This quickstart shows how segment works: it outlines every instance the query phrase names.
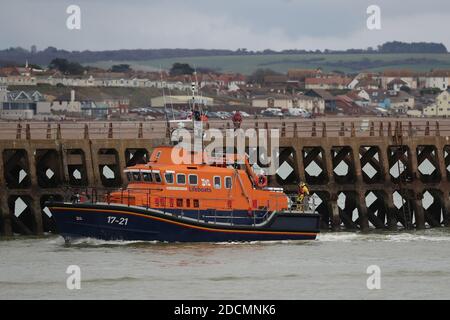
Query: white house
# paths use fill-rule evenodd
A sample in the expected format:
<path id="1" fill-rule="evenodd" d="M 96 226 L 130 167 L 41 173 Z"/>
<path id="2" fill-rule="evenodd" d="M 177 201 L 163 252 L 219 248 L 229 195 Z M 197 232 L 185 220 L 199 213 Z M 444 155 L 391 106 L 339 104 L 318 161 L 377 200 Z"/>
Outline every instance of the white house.
<path id="1" fill-rule="evenodd" d="M 276 96 L 275 95 L 273 96 L 258 96 L 253 98 L 252 101 L 252 106 L 255 108 L 276 108 L 287 109 L 294 108 L 294 97 L 280 95 Z"/>
<path id="2" fill-rule="evenodd" d="M 398 92 L 400 91 L 402 87 L 409 87 L 408 83 L 405 81 L 399 78 L 396 78 L 388 83 L 387 85 L 387 89 L 392 91 L 394 92 Z"/>
<path id="3" fill-rule="evenodd" d="M 431 105 L 424 108 L 423 113 L 424 115 L 428 117 L 437 116 L 443 116 L 447 117 L 450 116 L 450 92 L 447 90 L 437 96 L 435 103 Z"/>
<path id="4" fill-rule="evenodd" d="M 302 96 L 274 95 L 272 96 L 257 96 L 252 99 L 252 106 L 256 108 L 277 108 L 285 110 L 287 109 L 300 108 L 312 113 L 319 114 L 323 114 L 325 110 L 325 100 L 321 98 L 301 95 Z"/>
<path id="5" fill-rule="evenodd" d="M 414 73 L 407 71 L 385 71 L 380 77 L 382 89 L 388 89 L 388 84 L 394 80 L 399 79 L 405 82 L 408 87 L 412 89 L 417 89 L 418 86 L 417 79 L 416 75 Z"/>
<path id="6" fill-rule="evenodd" d="M 6 80 L 4 84 L 9 85 L 20 85 L 33 86 L 37 84 L 36 77 L 17 75 L 11 75 L 6 77 Z"/>
<path id="7" fill-rule="evenodd" d="M 449 85 L 449 78 L 444 76 L 429 76 L 425 77 L 419 77 L 419 86 L 422 88 L 436 88 L 442 90 L 446 90 Z"/>
<path id="8" fill-rule="evenodd" d="M 325 112 L 325 101 L 323 98 L 306 96 L 298 96 L 294 101 L 294 107 L 296 108 L 300 108 L 314 114 L 324 114 Z"/>

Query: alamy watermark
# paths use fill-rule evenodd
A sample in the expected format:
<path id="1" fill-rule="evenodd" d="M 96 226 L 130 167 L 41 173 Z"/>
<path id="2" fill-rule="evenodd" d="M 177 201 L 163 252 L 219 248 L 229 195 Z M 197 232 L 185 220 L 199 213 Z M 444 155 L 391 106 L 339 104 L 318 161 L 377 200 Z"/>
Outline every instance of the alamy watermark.
<path id="1" fill-rule="evenodd" d="M 279 143 L 280 133 L 278 129 L 249 129 L 245 130 L 241 129 L 229 129 L 225 130 L 213 129 L 202 130 L 202 128 L 198 127 L 194 129 L 194 138 L 191 131 L 181 127 L 174 130 L 171 136 L 172 142 L 176 142 L 178 148 L 174 148 L 171 155 L 172 161 L 176 164 L 224 164 L 228 165 L 239 164 L 244 164 L 246 158 L 250 165 L 258 164 L 264 171 L 265 175 L 275 175 L 279 167 Z"/>
<path id="2" fill-rule="evenodd" d="M 366 284 L 368 289 L 371 290 L 380 290 L 381 288 L 381 269 L 379 266 L 375 265 L 370 265 L 372 266 L 367 267 L 366 273 L 370 275 L 367 279 Z"/>
<path id="3" fill-rule="evenodd" d="M 70 30 L 80 30 L 81 28 L 81 10 L 80 6 L 76 5 L 71 5 L 67 7 L 66 12 L 69 16 L 66 21 L 66 27 Z"/>
<path id="4" fill-rule="evenodd" d="M 377 5 L 371 5 L 367 8 L 366 12 L 369 16 L 367 19 L 367 28 L 370 30 L 381 30 L 381 8 Z"/>
<path id="5" fill-rule="evenodd" d="M 80 290 L 81 288 L 81 269 L 79 266 L 75 265 L 70 265 L 66 270 L 66 274 L 68 274 L 69 275 L 66 281 L 66 286 L 68 290 Z"/>

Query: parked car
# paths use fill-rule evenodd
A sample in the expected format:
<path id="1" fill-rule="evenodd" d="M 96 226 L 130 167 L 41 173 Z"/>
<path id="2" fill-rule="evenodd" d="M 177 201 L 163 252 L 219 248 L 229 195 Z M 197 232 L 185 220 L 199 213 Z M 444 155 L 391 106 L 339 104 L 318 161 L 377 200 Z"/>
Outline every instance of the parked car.
<path id="1" fill-rule="evenodd" d="M 311 117 L 311 113 L 301 108 L 289 108 L 286 113 L 287 116 L 292 116 L 296 117 L 309 118 Z"/>
<path id="2" fill-rule="evenodd" d="M 251 117 L 251 115 L 243 111 L 239 111 L 239 112 L 243 118 L 247 118 Z M 238 111 L 233 111 L 232 114 L 233 115 Z"/>
<path id="3" fill-rule="evenodd" d="M 281 109 L 273 108 L 269 108 L 264 110 L 260 113 L 264 116 L 269 117 L 279 117 L 284 115 Z"/>
<path id="4" fill-rule="evenodd" d="M 220 119 L 225 120 L 230 119 L 232 115 L 228 112 L 223 111 L 220 111 L 216 112 L 216 113 Z"/>
<path id="5" fill-rule="evenodd" d="M 216 119 L 220 118 L 218 114 L 215 112 L 207 112 L 207 115 L 209 119 Z"/>

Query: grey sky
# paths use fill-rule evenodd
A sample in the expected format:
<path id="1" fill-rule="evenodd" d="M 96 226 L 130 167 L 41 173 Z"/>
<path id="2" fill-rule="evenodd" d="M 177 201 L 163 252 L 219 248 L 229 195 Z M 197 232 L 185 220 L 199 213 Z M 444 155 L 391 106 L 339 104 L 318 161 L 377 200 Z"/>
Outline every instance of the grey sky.
<path id="1" fill-rule="evenodd" d="M 258 49 L 334 49 L 363 48 L 377 45 L 389 40 L 442 42 L 450 49 L 450 1 L 446 0 L 389 0 L 183 0 L 130 0 L 126 1 L 106 0 L 0 0 L 0 48 L 15 46 L 29 47 L 34 43 L 40 49 L 50 46 L 72 50 L 93 50 L 135 48 L 200 48 L 235 49 L 239 48 Z M 82 29 L 78 31 L 66 29 L 66 9 L 71 3 L 81 6 Z M 381 7 L 382 30 L 370 31 L 366 28 L 366 8 L 373 3 Z"/>

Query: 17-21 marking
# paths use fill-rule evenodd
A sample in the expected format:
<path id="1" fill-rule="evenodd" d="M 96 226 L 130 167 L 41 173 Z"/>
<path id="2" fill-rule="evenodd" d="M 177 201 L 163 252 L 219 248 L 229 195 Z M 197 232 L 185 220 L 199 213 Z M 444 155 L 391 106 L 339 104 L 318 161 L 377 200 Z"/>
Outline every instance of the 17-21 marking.
<path id="1" fill-rule="evenodd" d="M 128 218 L 122 218 L 124 217 L 119 218 L 112 216 L 108 216 L 107 220 L 108 224 L 117 224 L 122 226 L 126 226 L 128 223 Z"/>

